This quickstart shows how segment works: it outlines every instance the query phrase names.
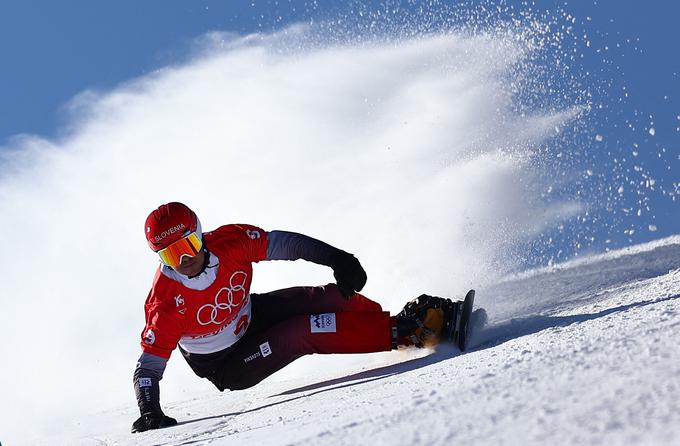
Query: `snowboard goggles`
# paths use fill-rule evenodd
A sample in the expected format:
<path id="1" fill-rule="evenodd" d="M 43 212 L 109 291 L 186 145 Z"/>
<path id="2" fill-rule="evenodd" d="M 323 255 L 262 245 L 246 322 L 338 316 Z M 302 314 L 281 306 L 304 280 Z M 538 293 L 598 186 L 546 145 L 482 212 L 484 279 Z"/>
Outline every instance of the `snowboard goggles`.
<path id="1" fill-rule="evenodd" d="M 193 232 L 163 249 L 157 252 L 162 262 L 169 267 L 174 268 L 180 265 L 181 261 L 184 256 L 195 257 L 200 251 L 202 247 L 202 242 L 201 237 L 195 232 Z"/>

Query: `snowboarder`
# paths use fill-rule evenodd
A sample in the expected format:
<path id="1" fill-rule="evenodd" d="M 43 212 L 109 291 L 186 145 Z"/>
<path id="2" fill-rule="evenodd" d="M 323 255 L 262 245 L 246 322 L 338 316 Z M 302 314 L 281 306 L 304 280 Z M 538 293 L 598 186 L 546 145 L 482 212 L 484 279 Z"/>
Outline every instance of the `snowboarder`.
<path id="1" fill-rule="evenodd" d="M 402 345 L 435 345 L 441 337 L 446 315 L 443 309 L 451 300 L 423 295 L 411 302 L 397 316 L 391 316 L 377 303 L 358 293 L 366 283 L 366 274 L 356 256 L 299 233 L 280 231 L 267 232 L 257 227 L 244 224 L 225 225 L 204 234 L 196 214 L 184 204 L 174 202 L 162 205 L 148 216 L 145 225 L 146 238 L 151 249 L 159 255 L 161 264 L 157 270 L 145 304 L 146 325 L 141 334 L 142 353 L 134 372 L 133 382 L 141 416 L 132 424 L 132 433 L 175 425 L 178 421 L 165 415 L 161 408 L 159 384 L 172 351 L 177 347 L 196 375 L 208 379 L 221 391 L 243 389 L 253 386 L 301 356 L 314 353 L 354 353 L 388 351 Z M 251 295 L 252 263 L 267 260 L 292 260 L 303 259 L 332 268 L 336 283 L 317 287 L 297 287 Z"/>

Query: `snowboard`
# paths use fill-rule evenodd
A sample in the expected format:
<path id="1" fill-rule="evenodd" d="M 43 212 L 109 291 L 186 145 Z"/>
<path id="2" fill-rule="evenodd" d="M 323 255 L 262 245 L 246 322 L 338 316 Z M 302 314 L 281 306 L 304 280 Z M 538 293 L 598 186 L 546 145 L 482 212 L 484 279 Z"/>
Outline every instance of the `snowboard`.
<path id="1" fill-rule="evenodd" d="M 463 301 L 452 302 L 445 310 L 444 338 L 448 341 L 454 343 L 461 351 L 465 351 L 468 346 L 471 324 L 471 318 L 474 302 L 475 290 L 469 290 L 466 295 Z"/>

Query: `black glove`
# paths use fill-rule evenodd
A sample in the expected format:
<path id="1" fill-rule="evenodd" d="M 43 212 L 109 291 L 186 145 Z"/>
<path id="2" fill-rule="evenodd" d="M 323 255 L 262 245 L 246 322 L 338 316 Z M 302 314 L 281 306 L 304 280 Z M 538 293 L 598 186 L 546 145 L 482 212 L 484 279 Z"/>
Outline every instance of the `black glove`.
<path id="1" fill-rule="evenodd" d="M 160 404 L 160 391 L 159 382 L 161 377 L 159 373 L 153 370 L 143 368 L 138 365 L 133 376 L 135 392 L 139 408 L 142 415 L 133 423 L 131 431 L 133 433 L 172 426 L 177 424 L 176 420 L 163 414 Z"/>
<path id="2" fill-rule="evenodd" d="M 334 257 L 331 266 L 333 268 L 334 274 L 338 288 L 343 297 L 348 299 L 363 288 L 367 280 L 367 275 L 357 258 L 350 254 L 344 251 L 339 251 Z"/>
<path id="3" fill-rule="evenodd" d="M 151 429 L 155 429 L 173 426 L 177 424 L 176 420 L 161 413 L 146 413 L 138 418 L 132 425 L 131 433 L 143 432 Z"/>

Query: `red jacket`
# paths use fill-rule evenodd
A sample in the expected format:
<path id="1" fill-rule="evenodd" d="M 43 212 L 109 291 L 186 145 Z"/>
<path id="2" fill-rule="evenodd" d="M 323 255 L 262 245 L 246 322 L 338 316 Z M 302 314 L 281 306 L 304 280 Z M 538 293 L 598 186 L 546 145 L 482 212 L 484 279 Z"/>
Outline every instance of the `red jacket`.
<path id="1" fill-rule="evenodd" d="M 251 317 L 251 304 L 249 295 L 252 278 L 252 263 L 267 259 L 267 233 L 258 227 L 247 225 L 227 225 L 202 235 L 204 242 L 212 257 L 210 267 L 217 268 L 215 280 L 204 289 L 194 289 L 171 277 L 175 272 L 168 268 L 159 267 L 145 304 L 146 325 L 142 333 L 141 345 L 144 352 L 168 359 L 178 343 L 186 350 L 193 353 L 210 353 L 224 349 L 235 343 L 245 332 Z"/>

